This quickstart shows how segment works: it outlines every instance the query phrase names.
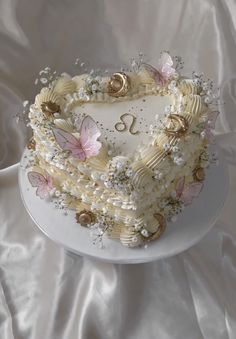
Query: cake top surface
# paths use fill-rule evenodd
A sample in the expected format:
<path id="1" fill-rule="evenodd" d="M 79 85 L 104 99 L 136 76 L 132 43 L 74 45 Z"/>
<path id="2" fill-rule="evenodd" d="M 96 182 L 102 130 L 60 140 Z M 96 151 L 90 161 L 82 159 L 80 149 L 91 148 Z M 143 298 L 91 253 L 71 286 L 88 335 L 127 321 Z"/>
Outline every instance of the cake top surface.
<path id="1" fill-rule="evenodd" d="M 173 101 L 170 96 L 149 95 L 122 101 L 98 103 L 85 103 L 74 108 L 73 111 L 77 114 L 82 114 L 85 116 L 89 115 L 95 120 L 102 134 L 100 140 L 104 143 L 111 145 L 117 149 L 123 155 L 131 156 L 136 151 L 138 146 L 141 144 L 147 143 L 149 139 L 150 127 L 157 128 L 157 122 L 156 118 L 158 114 L 161 116 L 165 111 L 165 107 L 170 106 Z"/>

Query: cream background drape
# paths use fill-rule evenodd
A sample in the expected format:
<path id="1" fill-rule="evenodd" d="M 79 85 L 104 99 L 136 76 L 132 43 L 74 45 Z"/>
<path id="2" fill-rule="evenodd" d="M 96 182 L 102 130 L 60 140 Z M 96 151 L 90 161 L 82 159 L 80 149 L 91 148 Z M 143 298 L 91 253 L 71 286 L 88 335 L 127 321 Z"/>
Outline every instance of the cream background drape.
<path id="1" fill-rule="evenodd" d="M 236 339 L 236 127 L 236 0 L 33 0 L 0 0 L 0 247 L 0 339 L 202 339 Z M 223 213 L 213 229 L 201 242 L 186 252 L 171 258 L 148 264 L 132 265 L 113 265 L 76 256 L 66 252 L 44 236 L 31 221 L 21 202 L 17 180 L 18 162 L 27 139 L 27 130 L 22 122 L 16 124 L 14 116 L 22 109 L 22 101 L 28 99 L 32 100 L 38 89 L 33 84 L 39 70 L 48 65 L 60 72 L 64 71 L 75 74 L 74 61 L 78 56 L 87 62 L 89 67 L 116 68 L 126 63 L 129 58 L 143 51 L 155 65 L 160 50 L 168 50 L 175 55 L 181 55 L 186 62 L 185 73 L 190 74 L 192 70 L 203 71 L 221 87 L 221 115 L 217 123 L 217 139 L 223 150 L 229 167 L 230 179 L 230 192 Z"/>

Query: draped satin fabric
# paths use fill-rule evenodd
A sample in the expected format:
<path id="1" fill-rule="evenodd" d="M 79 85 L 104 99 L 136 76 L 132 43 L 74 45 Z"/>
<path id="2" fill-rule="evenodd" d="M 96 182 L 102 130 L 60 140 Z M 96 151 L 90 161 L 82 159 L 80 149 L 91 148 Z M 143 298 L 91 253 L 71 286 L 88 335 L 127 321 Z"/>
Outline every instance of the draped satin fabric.
<path id="1" fill-rule="evenodd" d="M 176 339 L 236 339 L 236 334 L 236 207 L 236 21 L 236 0 L 230 0 L 80 0 L 0 0 L 0 202 L 0 339 Z M 189 250 L 177 256 L 147 264 L 129 265 L 114 265 L 70 254 L 45 237 L 37 228 L 27 214 L 21 202 L 17 179 L 18 163 L 29 133 L 23 122 L 16 123 L 15 115 L 22 110 L 22 101 L 33 98 L 40 88 L 33 84 L 38 72 L 47 65 L 60 72 L 77 73 L 74 63 L 77 56 L 91 68 L 119 68 L 141 52 L 145 53 L 149 62 L 155 64 L 161 50 L 168 50 L 174 55 L 181 55 L 186 62 L 184 73 L 190 75 L 192 70 L 205 72 L 221 89 L 221 113 L 216 126 L 218 142 L 222 148 L 229 166 L 230 180 L 230 192 L 224 209 L 215 226 L 203 240 Z"/>

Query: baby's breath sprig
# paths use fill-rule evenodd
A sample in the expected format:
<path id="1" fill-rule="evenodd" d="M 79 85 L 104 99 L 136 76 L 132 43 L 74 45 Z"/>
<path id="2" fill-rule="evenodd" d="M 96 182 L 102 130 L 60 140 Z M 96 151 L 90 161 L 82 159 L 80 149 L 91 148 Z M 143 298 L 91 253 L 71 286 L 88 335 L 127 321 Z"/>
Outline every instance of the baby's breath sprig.
<path id="1" fill-rule="evenodd" d="M 35 80 L 35 85 L 38 85 L 39 83 L 45 86 L 46 85 L 47 85 L 58 78 L 57 71 L 53 71 L 51 68 L 51 67 L 48 66 L 43 69 L 39 71 L 38 77 Z"/>
<path id="2" fill-rule="evenodd" d="M 179 56 L 175 56 L 173 59 L 175 63 L 175 66 L 174 67 L 176 70 L 178 72 L 184 68 L 184 63 L 181 57 Z"/>

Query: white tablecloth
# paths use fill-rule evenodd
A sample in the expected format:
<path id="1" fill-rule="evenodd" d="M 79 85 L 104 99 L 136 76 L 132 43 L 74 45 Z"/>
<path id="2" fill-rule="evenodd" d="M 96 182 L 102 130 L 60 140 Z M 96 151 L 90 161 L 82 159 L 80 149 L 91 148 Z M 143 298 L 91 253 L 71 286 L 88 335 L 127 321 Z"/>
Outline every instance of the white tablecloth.
<path id="1" fill-rule="evenodd" d="M 0 168 L 0 269 L 0 339 L 7 339 L 201 339 L 236 339 L 236 204 L 236 108 L 236 0 L 230 0 L 65 0 L 0 0 Z M 222 88 L 221 105 L 222 113 L 217 123 L 217 138 L 223 149 L 229 165 L 230 179 L 230 192 L 223 213 L 213 229 L 200 243 L 184 253 L 168 259 L 142 265 L 113 265 L 76 256 L 66 252 L 44 236 L 31 221 L 21 202 L 17 180 L 18 163 L 27 138 L 27 132 L 22 123 L 16 124 L 14 117 L 22 108 L 22 101 L 28 99 L 32 100 L 39 88 L 33 84 L 39 70 L 48 65 L 60 72 L 64 71 L 75 74 L 74 61 L 78 56 L 87 62 L 89 67 L 120 68 L 131 56 L 137 56 L 139 52 L 145 52 L 151 62 L 155 63 L 161 50 L 168 50 L 175 55 L 181 55 L 186 62 L 185 73 L 190 74 L 192 70 L 205 72 Z"/>

